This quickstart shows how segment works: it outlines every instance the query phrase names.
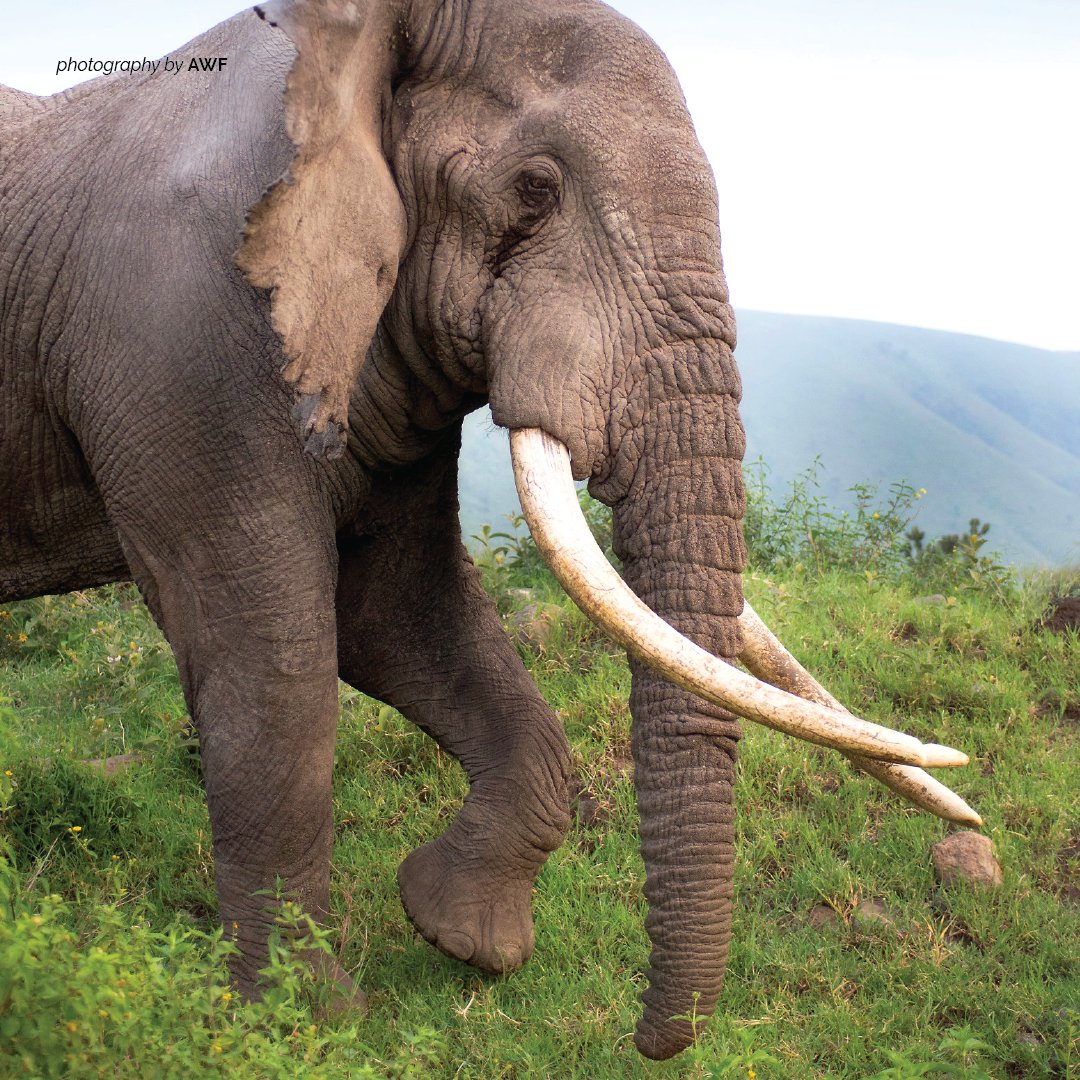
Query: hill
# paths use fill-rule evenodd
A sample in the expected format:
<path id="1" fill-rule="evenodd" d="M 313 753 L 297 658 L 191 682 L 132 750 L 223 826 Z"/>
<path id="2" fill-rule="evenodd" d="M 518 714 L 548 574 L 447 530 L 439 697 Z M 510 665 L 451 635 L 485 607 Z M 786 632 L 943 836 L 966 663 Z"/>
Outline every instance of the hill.
<path id="1" fill-rule="evenodd" d="M 990 546 L 1014 564 L 1060 564 L 1080 560 L 1080 354 L 1052 352 L 978 337 L 873 322 L 744 311 L 739 314 L 738 359 L 745 387 L 742 412 L 748 435 L 748 463 L 759 456 L 767 462 L 772 491 L 781 492 L 818 457 L 821 492 L 831 502 L 841 506 L 851 485 L 863 481 L 885 485 L 902 479 L 927 490 L 917 523 L 930 536 L 963 530 L 972 516 L 991 523 Z M 485 522 L 500 526 L 517 507 L 505 433 L 495 430 L 485 410 L 468 419 L 462 470 L 462 522 L 466 539 Z"/>

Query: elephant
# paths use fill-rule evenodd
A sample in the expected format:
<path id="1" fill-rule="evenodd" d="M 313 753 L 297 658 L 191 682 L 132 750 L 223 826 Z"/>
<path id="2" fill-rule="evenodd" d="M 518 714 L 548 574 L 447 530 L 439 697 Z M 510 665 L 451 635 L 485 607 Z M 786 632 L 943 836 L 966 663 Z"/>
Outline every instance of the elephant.
<path id="1" fill-rule="evenodd" d="M 539 547 L 568 592 L 629 651 L 635 773 L 652 955 L 635 1044 L 649 1058 L 668 1058 L 687 1046 L 719 1000 L 732 923 L 733 785 L 741 716 L 841 750 L 882 781 L 941 816 L 977 822 L 974 812 L 920 767 L 964 764 L 964 754 L 853 717 L 805 672 L 743 601 L 742 450 L 735 326 L 720 254 L 716 185 L 671 67 L 647 34 L 597 0 L 278 0 L 238 14 L 171 55 L 179 70 L 113 74 L 45 99 L 0 88 L 0 601 L 133 579 L 171 646 L 200 743 L 221 919 L 238 946 L 230 974 L 243 993 L 256 995 L 271 921 L 265 894 L 277 881 L 317 919 L 327 914 L 338 678 L 397 709 L 464 766 L 470 793 L 445 833 L 406 856 L 397 877 L 404 910 L 421 935 L 445 953 L 491 973 L 511 972 L 533 952 L 532 888 L 543 863 L 568 833 L 571 759 L 564 731 L 526 672 L 459 537 L 456 484 L 462 417 L 486 402 L 510 439 L 523 506 Z M 573 481 L 611 507 L 621 579 L 581 525 Z M 331 963 L 324 975 L 360 1003 L 346 972 Z M 227 57 L 211 72 L 190 60 Z"/>

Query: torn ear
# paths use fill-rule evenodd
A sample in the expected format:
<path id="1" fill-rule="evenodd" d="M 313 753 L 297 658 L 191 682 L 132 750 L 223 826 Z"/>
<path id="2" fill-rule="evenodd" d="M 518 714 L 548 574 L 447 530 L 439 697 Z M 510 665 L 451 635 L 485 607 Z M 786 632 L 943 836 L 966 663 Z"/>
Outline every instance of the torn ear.
<path id="1" fill-rule="evenodd" d="M 396 34 L 394 5 L 386 0 L 291 0 L 255 9 L 262 18 L 287 32 L 297 50 L 285 93 L 287 131 L 297 150 L 289 170 L 250 211 L 237 263 L 254 286 L 272 289 L 272 325 L 282 338 L 286 362 L 283 377 L 294 386 L 307 450 L 314 455 L 339 456 L 344 448 L 350 394 L 383 310 L 393 289 L 406 235 L 405 211 L 381 148 L 381 105 L 390 92 Z"/>

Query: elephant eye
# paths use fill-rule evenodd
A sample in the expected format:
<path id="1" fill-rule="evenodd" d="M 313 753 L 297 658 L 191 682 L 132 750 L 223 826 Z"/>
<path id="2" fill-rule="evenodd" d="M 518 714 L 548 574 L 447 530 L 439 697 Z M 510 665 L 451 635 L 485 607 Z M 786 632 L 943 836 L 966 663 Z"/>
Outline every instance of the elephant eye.
<path id="1" fill-rule="evenodd" d="M 523 171 L 519 177 L 517 187 L 519 197 L 524 205 L 535 213 L 547 211 L 554 208 L 559 200 L 559 180 L 552 170 L 546 167 L 534 166 Z"/>

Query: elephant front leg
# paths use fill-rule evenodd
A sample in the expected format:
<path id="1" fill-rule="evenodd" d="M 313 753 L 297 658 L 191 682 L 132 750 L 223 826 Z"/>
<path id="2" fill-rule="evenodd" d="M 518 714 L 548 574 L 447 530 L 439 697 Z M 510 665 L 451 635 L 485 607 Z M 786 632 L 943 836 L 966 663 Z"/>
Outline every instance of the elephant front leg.
<path id="1" fill-rule="evenodd" d="M 376 536 L 342 545 L 338 602 L 340 675 L 359 689 L 394 706 L 462 764 L 471 786 L 462 808 L 444 834 L 408 855 L 397 876 L 404 909 L 421 934 L 445 953 L 489 972 L 507 972 L 523 964 L 533 952 L 532 887 L 545 859 L 562 842 L 569 827 L 568 792 L 571 754 L 561 726 L 526 672 L 458 539 L 456 504 L 422 505 L 422 490 L 410 490 L 410 512 L 392 516 L 409 527 L 399 530 L 380 529 Z"/>
<path id="2" fill-rule="evenodd" d="M 235 980 L 246 994 L 258 994 L 259 970 L 268 962 L 267 944 L 281 900 L 294 900 L 319 923 L 329 911 L 329 871 L 333 837 L 331 784 L 337 711 L 336 672 L 325 661 L 335 653 L 331 634 L 305 671 L 285 674 L 276 665 L 231 657 L 219 658 L 200 678 L 192 698 L 192 712 L 198 729 L 213 838 L 216 880 L 222 925 L 239 950 L 229 963 Z M 317 954 L 312 960 L 340 989 L 362 1001 L 343 972 Z M 273 653 L 273 644 L 262 641 L 268 655 Z"/>
<path id="3" fill-rule="evenodd" d="M 268 962 L 268 944 L 282 900 L 294 900 L 318 922 L 328 913 L 330 859 L 333 840 L 331 783 L 338 708 L 335 629 L 333 613 L 334 568 L 332 547 L 308 537 L 272 535 L 266 549 L 254 550 L 235 537 L 216 534 L 213 547 L 166 551 L 150 538 L 125 536 L 125 547 L 139 583 L 175 653 L 187 703 L 199 735 L 202 769 L 210 815 L 220 916 L 225 934 L 238 947 L 229 964 L 235 984 L 249 998 L 260 994 L 260 971 Z M 337 963 L 316 952 L 311 962 L 347 1001 L 362 1005 L 363 998 Z"/>

